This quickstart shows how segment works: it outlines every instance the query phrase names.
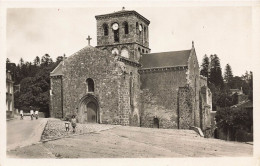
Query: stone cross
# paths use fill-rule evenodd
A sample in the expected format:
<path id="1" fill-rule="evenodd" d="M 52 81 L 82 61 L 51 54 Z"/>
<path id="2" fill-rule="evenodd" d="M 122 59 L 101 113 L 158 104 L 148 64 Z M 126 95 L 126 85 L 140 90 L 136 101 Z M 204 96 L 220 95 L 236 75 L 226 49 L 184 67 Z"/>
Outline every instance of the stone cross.
<path id="1" fill-rule="evenodd" d="M 90 45 L 90 40 L 93 38 L 90 38 L 89 34 L 87 39 L 88 41 L 88 45 Z"/>

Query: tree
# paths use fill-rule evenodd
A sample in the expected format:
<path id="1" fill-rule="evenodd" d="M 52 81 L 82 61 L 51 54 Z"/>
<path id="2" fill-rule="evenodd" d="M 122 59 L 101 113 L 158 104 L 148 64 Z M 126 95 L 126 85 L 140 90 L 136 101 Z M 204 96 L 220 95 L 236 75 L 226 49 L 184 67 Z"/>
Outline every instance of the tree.
<path id="1" fill-rule="evenodd" d="M 23 66 L 24 64 L 24 62 L 23 58 L 20 58 L 20 59 L 19 63 L 20 61 L 20 66 Z"/>
<path id="2" fill-rule="evenodd" d="M 56 59 L 56 63 L 58 64 L 65 58 L 62 56 L 58 56 Z"/>
<path id="3" fill-rule="evenodd" d="M 224 84 L 223 78 L 222 75 L 222 70 L 220 64 L 220 60 L 216 54 L 210 56 L 211 61 L 210 62 L 210 67 L 209 82 L 213 83 L 216 87 L 221 88 L 223 88 Z"/>
<path id="4" fill-rule="evenodd" d="M 225 68 L 224 79 L 228 87 L 230 87 L 230 84 L 233 78 L 233 75 L 231 67 L 228 63 Z"/>
<path id="5" fill-rule="evenodd" d="M 53 62 L 49 54 L 45 54 L 41 59 L 41 66 L 47 66 Z"/>
<path id="6" fill-rule="evenodd" d="M 41 64 L 40 59 L 37 55 L 36 58 L 34 60 L 34 65 L 36 66 L 40 66 L 40 62 Z"/>
<path id="7" fill-rule="evenodd" d="M 201 75 L 208 78 L 209 74 L 209 59 L 207 55 L 205 53 L 201 67 L 200 74 Z"/>

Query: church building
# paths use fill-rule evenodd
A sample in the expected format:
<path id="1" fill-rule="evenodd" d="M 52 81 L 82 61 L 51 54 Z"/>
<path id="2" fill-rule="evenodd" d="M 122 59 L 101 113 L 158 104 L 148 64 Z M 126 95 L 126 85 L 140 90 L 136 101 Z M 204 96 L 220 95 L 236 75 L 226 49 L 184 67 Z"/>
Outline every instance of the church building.
<path id="1" fill-rule="evenodd" d="M 199 74 L 199 66 L 193 41 L 190 48 L 186 50 L 155 53 L 151 53 L 149 46 L 149 20 L 134 10 L 127 10 L 123 10 L 107 14 L 95 16 L 97 23 L 97 47 L 90 46 L 90 37 L 88 37 L 89 43 L 87 46 L 65 59 L 50 73 L 51 81 L 50 104 L 50 116 L 56 118 L 70 118 L 74 114 L 79 123 L 90 123 L 113 124 L 146 127 L 181 129 L 188 129 L 192 126 L 200 127 L 203 130 L 210 126 L 210 111 L 212 108 L 211 93 L 207 85 L 207 80 Z"/>

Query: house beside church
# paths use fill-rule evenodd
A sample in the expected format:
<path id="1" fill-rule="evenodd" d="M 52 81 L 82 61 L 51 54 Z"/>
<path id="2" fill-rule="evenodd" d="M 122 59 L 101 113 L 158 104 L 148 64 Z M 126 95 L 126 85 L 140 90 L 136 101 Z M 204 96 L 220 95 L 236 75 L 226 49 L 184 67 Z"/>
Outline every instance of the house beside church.
<path id="1" fill-rule="evenodd" d="M 114 124 L 147 127 L 182 129 L 188 129 L 192 126 L 200 127 L 203 130 L 211 125 L 210 112 L 212 108 L 211 93 L 208 87 L 206 78 L 200 75 L 198 62 L 193 41 L 190 49 L 185 50 L 155 53 L 151 53 L 149 46 L 149 27 L 150 21 L 136 11 L 124 9 L 120 11 L 102 15 L 95 16 L 97 23 L 97 47 L 90 46 L 90 37 L 88 45 L 62 61 L 50 74 L 51 79 L 50 110 L 51 117 L 58 118 L 65 118 L 75 115 L 79 123 L 91 123 Z"/>
<path id="2" fill-rule="evenodd" d="M 6 71 L 6 118 L 9 119 L 14 117 L 14 109 L 15 111 L 14 106 L 14 82 L 12 78 L 11 72 L 10 71 Z"/>

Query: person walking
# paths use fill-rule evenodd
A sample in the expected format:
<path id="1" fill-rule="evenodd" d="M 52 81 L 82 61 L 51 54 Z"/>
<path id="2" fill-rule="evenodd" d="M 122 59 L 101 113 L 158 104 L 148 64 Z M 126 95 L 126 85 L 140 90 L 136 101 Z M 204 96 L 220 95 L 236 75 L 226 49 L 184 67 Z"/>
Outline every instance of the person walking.
<path id="1" fill-rule="evenodd" d="M 31 120 L 33 120 L 34 112 L 32 108 L 32 106 L 30 112 L 31 116 Z"/>
<path id="2" fill-rule="evenodd" d="M 75 133 L 76 124 L 76 120 L 75 115 L 72 115 L 71 124 L 73 129 L 73 133 Z"/>
<path id="3" fill-rule="evenodd" d="M 22 121 L 23 117 L 23 110 L 20 110 L 20 118 Z"/>
<path id="4" fill-rule="evenodd" d="M 38 109 L 36 109 L 35 114 L 36 121 L 38 118 Z"/>

